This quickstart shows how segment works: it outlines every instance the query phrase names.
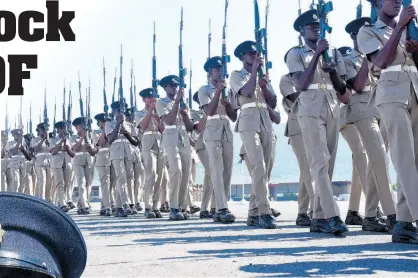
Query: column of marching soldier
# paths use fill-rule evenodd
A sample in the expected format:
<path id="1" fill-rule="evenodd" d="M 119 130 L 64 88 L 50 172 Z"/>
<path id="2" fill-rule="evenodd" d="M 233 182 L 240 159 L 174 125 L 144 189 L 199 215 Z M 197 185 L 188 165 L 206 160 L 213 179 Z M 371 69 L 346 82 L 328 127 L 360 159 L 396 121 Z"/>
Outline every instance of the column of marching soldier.
<path id="1" fill-rule="evenodd" d="M 159 83 L 167 95 L 160 99 L 152 87 L 139 92 L 146 106 L 142 111 L 136 112 L 121 101 L 113 102 L 111 118 L 105 112 L 95 116 L 100 132 L 93 132 L 92 140 L 86 136 L 86 117 L 79 117 L 72 122 L 79 136 L 71 140 L 64 136 L 65 121 L 56 123 L 57 136 L 50 139 L 42 123 L 37 126 L 38 137 L 30 140 L 19 130 L 12 130 L 14 140 L 7 143 L 2 139 L 2 190 L 16 191 L 31 193 L 53 202 L 65 212 L 74 207 L 71 201 L 72 176 L 79 193 L 78 214 L 90 214 L 88 199 L 92 177 L 92 156 L 99 175 L 103 195 L 100 215 L 124 217 L 141 210 L 139 204 L 142 185 L 146 218 L 162 218 L 162 211 L 169 212 L 169 220 L 183 220 L 189 217 L 187 209 L 193 214 L 201 209 L 193 205 L 188 187 L 195 176 L 194 152 L 205 168 L 204 187 L 200 218 L 212 218 L 215 222 L 232 223 L 236 218 L 228 208 L 233 160 L 233 139 L 230 121 L 236 121 L 235 129 L 242 139 L 241 158 L 245 161 L 252 179 L 247 225 L 270 229 L 278 227 L 275 219 L 280 213 L 270 208 L 268 185 L 274 159 L 276 137 L 271 124 L 280 124 L 280 114 L 276 111 L 277 99 L 265 68 L 257 41 L 245 41 L 235 48 L 234 54 L 242 63 L 242 69 L 231 73 L 228 86 L 226 82 L 226 57 L 212 57 L 203 65 L 209 79 L 192 97 L 201 110 L 190 110 L 184 104 L 184 76 L 166 76 Z M 358 16 L 345 27 L 353 42 L 353 46 L 330 50 L 322 30 L 325 14 L 323 1 L 298 17 L 293 26 L 303 39 L 286 53 L 284 59 L 290 72 L 280 79 L 280 91 L 283 96 L 283 106 L 288 115 L 286 134 L 299 163 L 300 173 L 297 226 L 310 226 L 310 232 L 342 234 L 348 231 L 347 225 L 361 225 L 364 231 L 392 233 L 392 241 L 417 243 L 417 232 L 412 223 L 418 220 L 418 174 L 416 162 L 418 140 L 418 105 L 417 101 L 418 75 L 415 62 L 418 57 L 418 41 L 410 37 L 408 24 L 416 15 L 414 7 L 406 5 L 401 12 L 401 0 L 369 0 L 372 5 L 373 18 Z M 349 210 L 344 223 L 333 195 L 331 182 L 340 131 L 353 153 L 353 179 Z M 396 208 L 391 194 L 387 152 L 389 150 L 398 178 L 398 197 Z M 359 214 L 359 202 L 362 189 L 366 197 L 365 218 Z M 399 22 L 394 20 L 400 13 Z M 385 215 L 380 212 L 379 202 Z"/>

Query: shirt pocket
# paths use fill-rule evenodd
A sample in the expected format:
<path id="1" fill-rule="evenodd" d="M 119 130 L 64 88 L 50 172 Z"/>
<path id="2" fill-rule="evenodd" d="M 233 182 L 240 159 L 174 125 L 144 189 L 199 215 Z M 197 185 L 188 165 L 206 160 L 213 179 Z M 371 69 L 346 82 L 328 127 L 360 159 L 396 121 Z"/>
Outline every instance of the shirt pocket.
<path id="1" fill-rule="evenodd" d="M 299 98 L 302 98 L 313 99 L 311 100 L 315 99 L 317 92 L 313 90 L 310 90 L 306 91 L 302 91 L 299 96 Z"/>
<path id="2" fill-rule="evenodd" d="M 392 83 L 394 82 L 398 82 L 399 78 L 400 72 L 394 71 L 389 71 L 391 72 L 386 72 L 381 75 L 378 81 L 378 85 L 379 84 L 386 82 Z"/>

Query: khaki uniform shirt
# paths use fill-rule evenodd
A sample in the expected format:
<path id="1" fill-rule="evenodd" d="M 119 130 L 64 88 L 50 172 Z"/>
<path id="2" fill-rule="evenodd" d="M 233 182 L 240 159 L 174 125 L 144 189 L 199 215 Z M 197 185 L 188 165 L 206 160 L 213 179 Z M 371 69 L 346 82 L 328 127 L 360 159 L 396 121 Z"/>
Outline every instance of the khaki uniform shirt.
<path id="1" fill-rule="evenodd" d="M 347 117 L 346 121 L 349 123 L 353 123 L 362 120 L 370 118 L 377 117 L 378 113 L 376 108 L 368 105 L 373 87 L 376 85 L 376 80 L 371 71 L 369 71 L 368 80 L 367 80 L 365 90 L 362 92 L 357 92 L 352 89 L 352 95 L 349 102 L 349 106 L 347 109 Z M 347 71 L 346 80 L 349 80 L 356 77 L 360 69 L 363 62 L 364 56 L 360 53 L 354 50 L 350 54 L 344 57 L 345 66 Z"/>
<path id="2" fill-rule="evenodd" d="M 189 147 L 190 145 L 188 134 L 185 126 L 184 121 L 180 113 L 178 111 L 176 122 L 176 127 L 172 126 L 166 126 L 162 136 L 162 147 L 178 146 L 180 145 L 184 147 Z M 158 115 L 160 118 L 166 115 L 173 109 L 174 101 L 166 97 L 167 98 L 161 98 L 157 100 L 156 107 Z"/>
<path id="3" fill-rule="evenodd" d="M 44 141 L 39 152 L 34 152 L 36 158 L 35 163 L 35 167 L 46 166 L 50 166 L 51 159 L 50 146 L 51 145 L 46 145 L 46 142 Z M 42 139 L 41 137 L 37 137 L 31 140 L 31 147 L 34 148 L 35 148 Z"/>
<path id="4" fill-rule="evenodd" d="M 401 65 L 403 69 L 402 71 L 386 71 L 382 70 L 380 77 L 377 83 L 376 92 L 372 94 L 372 97 L 370 101 L 371 104 L 376 106 L 387 103 L 402 103 L 407 104 L 409 99 L 412 85 L 416 94 L 418 90 L 418 74 L 409 70 L 404 68 L 406 66 L 415 66 L 412 55 L 406 51 L 406 30 L 405 28 L 395 54 L 389 67 Z M 366 56 L 382 49 L 393 33 L 393 29 L 378 19 L 374 25 L 366 25 L 361 28 L 358 35 L 358 41 L 361 52 L 366 55 Z"/>
<path id="5" fill-rule="evenodd" d="M 76 153 L 75 151 L 75 156 L 72 161 L 73 165 L 86 166 L 90 166 L 93 164 L 92 157 L 87 151 L 86 146 L 84 138 L 83 140 L 80 148 Z M 72 139 L 71 143 L 73 147 L 80 139 L 80 137 L 76 137 L 78 138 L 72 138 Z"/>
<path id="6" fill-rule="evenodd" d="M 111 144 L 110 149 L 110 155 L 109 160 L 121 159 L 125 159 L 125 158 L 129 161 L 134 161 L 134 152 L 132 144 L 128 140 L 124 135 L 119 133 L 116 140 Z M 106 137 L 115 129 L 116 125 L 116 120 L 106 123 L 105 129 Z M 136 131 L 131 129 L 133 125 L 125 121 L 123 125 L 127 131 L 131 132 L 132 135 L 136 134 Z"/>
<path id="7" fill-rule="evenodd" d="M 251 99 L 240 95 L 239 93 L 243 86 L 247 83 L 250 78 L 251 74 L 244 68 L 239 71 L 232 71 L 230 79 L 230 84 L 232 91 L 234 97 L 236 98 L 238 107 L 241 108 L 241 111 L 236 124 L 235 131 L 239 132 L 244 131 L 261 131 L 261 125 L 263 124 L 266 131 L 269 132 L 273 131 L 272 125 L 271 118 L 270 120 L 268 109 L 261 106 L 262 105 L 267 105 L 267 104 L 261 89 L 257 83 L 255 91 Z M 256 107 L 244 108 L 242 107 L 251 103 L 256 104 Z M 274 92 L 273 88 L 270 83 L 267 85 L 270 91 Z"/>
<path id="8" fill-rule="evenodd" d="M 192 136 L 191 134 L 192 139 L 196 141 L 195 146 L 195 150 L 197 151 L 201 150 L 206 149 L 206 148 L 203 137 L 205 128 L 204 130 L 203 128 L 203 132 L 199 133 L 195 130 L 192 131 Z M 204 114 L 203 110 L 195 111 L 197 110 L 192 110 L 191 113 L 192 120 L 194 124 L 198 123 L 199 122 L 203 119 L 204 115 Z"/>
<path id="9" fill-rule="evenodd" d="M 297 92 L 290 74 L 288 74 L 281 77 L 280 82 L 280 91 L 283 97 L 282 105 L 288 116 L 288 120 L 286 126 L 285 132 L 285 136 L 288 137 L 296 135 L 301 134 L 301 129 L 298 123 L 297 116 L 292 112 L 292 108 L 294 104 L 291 100 L 286 97 Z"/>
<path id="10" fill-rule="evenodd" d="M 299 116 L 304 116 L 319 117 L 321 113 L 324 98 L 326 99 L 332 114 L 333 118 L 340 118 L 340 109 L 337 96 L 337 93 L 333 87 L 330 75 L 322 70 L 323 58 L 321 55 L 317 64 L 311 85 L 317 84 L 321 87 L 328 86 L 323 89 L 308 89 L 300 93 L 299 97 L 294 106 L 294 112 Z M 313 58 L 315 53 L 308 45 L 293 48 L 288 54 L 287 59 L 287 65 L 290 73 L 300 72 L 304 72 Z M 346 71 L 343 58 L 340 52 L 336 50 L 337 57 L 333 57 L 332 59 L 336 59 L 337 64 L 336 69 L 340 76 L 346 76 Z"/>
<path id="11" fill-rule="evenodd" d="M 158 121 L 153 118 L 155 117 L 151 117 L 148 127 L 144 130 L 140 129 L 141 134 L 142 132 L 141 146 L 142 150 L 147 152 L 151 152 L 158 153 L 161 139 L 161 134 L 158 127 Z M 148 112 L 146 108 L 144 108 L 144 109 L 136 113 L 135 118 L 136 126 L 138 127 L 142 121 L 146 116 Z"/>
<path id="12" fill-rule="evenodd" d="M 208 116 L 204 131 L 203 138 L 206 141 L 217 141 L 221 140 L 224 133 L 228 142 L 233 142 L 233 137 L 232 130 L 230 124 L 230 120 L 227 114 L 226 109 L 221 103 L 221 96 L 214 116 Z M 210 103 L 212 100 L 216 91 L 216 89 L 213 84 L 209 84 L 204 86 L 199 89 L 198 94 L 199 100 L 201 107 Z M 233 109 L 237 109 L 235 99 L 229 93 L 229 99 L 231 99 L 231 105 L 233 105 Z"/>
<path id="13" fill-rule="evenodd" d="M 106 145 L 102 148 L 98 146 L 99 140 L 101 136 L 103 131 L 99 130 L 94 130 L 92 133 L 92 138 L 94 146 L 98 149 L 98 152 L 95 157 L 95 167 L 107 167 L 111 166 L 111 163 L 109 158 L 110 154 L 110 145 L 106 139 Z"/>
<path id="14" fill-rule="evenodd" d="M 72 169 L 71 158 L 68 154 L 64 149 L 62 146 L 58 153 L 51 155 L 51 168 L 54 169 L 58 169 L 62 168 L 70 170 Z M 55 137 L 50 139 L 50 150 L 56 147 L 59 142 L 62 139 L 58 136 Z M 72 144 L 71 140 L 67 139 L 67 146 L 68 144 L 70 149 L 72 148 Z"/>
<path id="15" fill-rule="evenodd" d="M 10 141 L 8 141 L 5 148 L 6 152 L 6 156 L 8 156 L 8 159 L 7 168 L 19 168 L 19 167 L 24 165 L 26 160 L 26 159 L 23 154 L 20 150 L 14 155 L 11 154 L 10 151 L 12 148 L 16 147 L 17 143 L 16 141 L 12 140 Z M 25 146 L 25 142 L 22 142 L 23 146 Z"/>

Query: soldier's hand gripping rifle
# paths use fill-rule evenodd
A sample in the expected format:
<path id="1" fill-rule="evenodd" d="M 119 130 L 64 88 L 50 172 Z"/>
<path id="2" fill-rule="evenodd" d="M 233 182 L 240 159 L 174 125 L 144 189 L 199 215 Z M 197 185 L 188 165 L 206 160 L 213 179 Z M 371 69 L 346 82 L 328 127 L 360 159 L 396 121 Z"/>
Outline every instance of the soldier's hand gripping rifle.
<path id="1" fill-rule="evenodd" d="M 260 18 L 258 0 L 254 0 L 254 4 L 255 26 L 255 37 L 256 41 L 257 55 L 263 55 L 266 60 L 266 51 L 263 41 L 265 42 L 265 37 L 267 36 L 266 29 L 260 27 Z M 266 72 L 264 69 L 264 65 L 260 65 L 260 67 L 258 71 L 259 78 L 264 78 L 266 75 L 267 71 L 271 68 L 272 64 L 270 62 L 266 61 L 264 62 L 266 62 L 265 66 L 266 68 Z"/>
<path id="2" fill-rule="evenodd" d="M 187 69 L 183 67 L 183 47 L 182 43 L 183 23 L 183 7 L 181 10 L 180 33 L 180 37 L 179 54 L 179 89 L 185 89 L 186 87 L 185 81 L 185 77 L 187 74 Z M 180 103 L 180 108 L 182 109 L 186 109 L 186 105 L 184 101 L 184 98 L 181 98 Z"/>
<path id="3" fill-rule="evenodd" d="M 330 12 L 333 11 L 333 5 L 331 1 L 325 3 L 325 1 L 323 0 L 319 0 L 317 7 L 319 20 L 320 22 L 320 39 L 325 39 L 326 37 L 326 33 L 331 33 L 333 28 L 328 25 L 328 17 L 327 17 Z M 330 63 L 330 56 L 328 52 L 328 50 L 326 50 L 323 54 L 324 61 L 327 63 Z"/>
<path id="4" fill-rule="evenodd" d="M 224 21 L 223 29 L 222 42 L 222 57 L 221 55 L 222 61 L 222 73 L 221 71 L 222 76 L 222 80 L 226 80 L 229 76 L 228 74 L 227 65 L 230 61 L 230 57 L 227 53 L 227 43 L 226 39 L 227 29 L 227 13 L 229 4 L 229 0 L 225 0 Z M 222 93 L 222 99 L 226 99 L 227 97 L 226 88 L 223 88 Z"/>
<path id="5" fill-rule="evenodd" d="M 410 40 L 418 41 L 418 33 L 417 20 L 416 18 L 412 18 L 408 24 L 407 29 L 407 39 Z M 403 0 L 403 7 L 405 8 L 412 4 L 412 0 Z"/>
<path id="6" fill-rule="evenodd" d="M 155 98 L 159 98 L 158 91 L 159 81 L 157 78 L 157 69 L 156 50 L 156 35 L 155 22 L 154 20 L 154 25 L 153 44 L 153 49 L 152 68 L 152 79 L 153 97 Z"/>

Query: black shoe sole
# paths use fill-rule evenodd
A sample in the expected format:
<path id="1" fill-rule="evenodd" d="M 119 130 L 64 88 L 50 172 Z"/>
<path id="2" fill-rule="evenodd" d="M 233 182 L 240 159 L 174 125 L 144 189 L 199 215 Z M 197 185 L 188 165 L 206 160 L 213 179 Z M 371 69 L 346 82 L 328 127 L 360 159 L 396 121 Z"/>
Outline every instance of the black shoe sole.
<path id="1" fill-rule="evenodd" d="M 331 231 L 327 231 L 327 230 L 320 227 L 311 227 L 310 230 L 310 232 L 317 233 L 332 233 Z"/>
<path id="2" fill-rule="evenodd" d="M 392 235 L 392 242 L 399 243 L 416 244 L 418 244 L 418 239 L 414 239 L 404 236 L 400 236 Z"/>

